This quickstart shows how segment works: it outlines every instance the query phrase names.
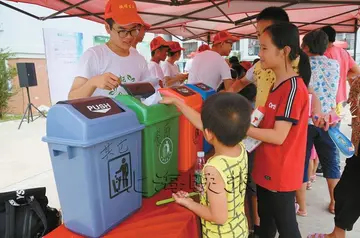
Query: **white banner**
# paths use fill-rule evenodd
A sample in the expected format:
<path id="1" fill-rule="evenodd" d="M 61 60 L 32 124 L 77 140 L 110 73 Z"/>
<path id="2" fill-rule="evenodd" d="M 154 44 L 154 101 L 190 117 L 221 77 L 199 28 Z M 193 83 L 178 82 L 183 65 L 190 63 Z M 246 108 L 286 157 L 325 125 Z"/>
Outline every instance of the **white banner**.
<path id="1" fill-rule="evenodd" d="M 54 106 L 58 101 L 67 100 L 69 91 L 73 82 L 78 60 L 83 53 L 83 33 L 69 32 L 60 31 L 55 29 L 43 29 L 47 70 L 49 82 L 50 96 L 51 102 Z"/>

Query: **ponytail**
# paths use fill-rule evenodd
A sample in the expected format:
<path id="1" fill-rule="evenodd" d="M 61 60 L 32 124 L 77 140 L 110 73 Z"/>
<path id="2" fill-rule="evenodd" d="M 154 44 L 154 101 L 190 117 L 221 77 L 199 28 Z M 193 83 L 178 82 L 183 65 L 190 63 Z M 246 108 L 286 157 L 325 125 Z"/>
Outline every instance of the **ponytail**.
<path id="1" fill-rule="evenodd" d="M 302 78 L 306 86 L 308 87 L 310 81 L 311 75 L 311 68 L 309 58 L 305 53 L 304 51 L 300 49 L 299 54 L 300 60 L 299 58 L 299 63 L 298 67 L 299 71 L 299 74 Z"/>

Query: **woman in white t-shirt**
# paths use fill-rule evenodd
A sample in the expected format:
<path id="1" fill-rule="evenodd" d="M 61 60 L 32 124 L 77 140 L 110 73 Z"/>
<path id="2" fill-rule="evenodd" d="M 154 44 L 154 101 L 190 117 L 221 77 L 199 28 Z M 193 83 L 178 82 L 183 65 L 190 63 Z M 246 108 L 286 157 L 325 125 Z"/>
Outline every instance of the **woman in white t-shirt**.
<path id="1" fill-rule="evenodd" d="M 181 51 L 186 49 L 181 47 L 179 43 L 177 42 L 172 42 L 169 46 L 170 48 L 168 52 L 168 56 L 167 60 L 162 63 L 161 66 L 163 72 L 166 79 L 166 86 L 168 87 L 181 85 L 187 78 L 188 74 L 183 74 L 179 72 L 179 68 L 175 62 L 179 60 L 181 55 Z"/>

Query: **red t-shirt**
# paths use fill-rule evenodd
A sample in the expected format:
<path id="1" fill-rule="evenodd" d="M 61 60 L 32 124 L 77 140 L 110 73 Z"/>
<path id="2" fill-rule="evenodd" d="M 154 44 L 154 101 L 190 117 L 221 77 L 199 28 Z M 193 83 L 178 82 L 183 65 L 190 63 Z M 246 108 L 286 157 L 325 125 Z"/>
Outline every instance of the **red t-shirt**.
<path id="1" fill-rule="evenodd" d="M 271 90 L 266 103 L 264 117 L 259 128 L 269 129 L 273 129 L 276 121 L 289 121 L 293 124 L 286 139 L 282 145 L 277 145 L 263 142 L 256 150 L 253 172 L 253 177 L 256 184 L 267 189 L 281 192 L 292 191 L 299 189 L 303 181 L 307 137 L 309 101 L 308 100 L 308 90 L 301 77 L 293 77 L 283 82 L 276 88 Z"/>

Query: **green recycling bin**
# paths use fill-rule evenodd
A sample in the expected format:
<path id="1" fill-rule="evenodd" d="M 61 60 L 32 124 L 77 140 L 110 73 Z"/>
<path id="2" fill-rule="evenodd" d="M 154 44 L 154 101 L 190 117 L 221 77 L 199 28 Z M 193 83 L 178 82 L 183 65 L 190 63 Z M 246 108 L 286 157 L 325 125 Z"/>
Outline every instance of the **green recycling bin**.
<path id="1" fill-rule="evenodd" d="M 178 148 L 179 126 L 179 116 L 180 114 L 175 106 L 170 106 L 161 104 L 157 104 L 149 106 L 144 105 L 139 99 L 129 95 L 118 95 L 115 99 L 135 112 L 140 123 L 146 126 L 142 133 L 142 181 L 143 179 L 142 194 L 145 197 L 150 197 L 165 188 L 169 183 L 177 178 L 178 174 Z"/>

